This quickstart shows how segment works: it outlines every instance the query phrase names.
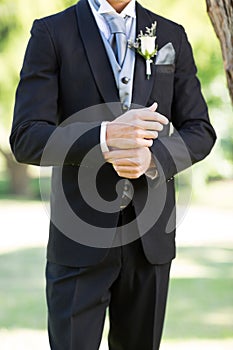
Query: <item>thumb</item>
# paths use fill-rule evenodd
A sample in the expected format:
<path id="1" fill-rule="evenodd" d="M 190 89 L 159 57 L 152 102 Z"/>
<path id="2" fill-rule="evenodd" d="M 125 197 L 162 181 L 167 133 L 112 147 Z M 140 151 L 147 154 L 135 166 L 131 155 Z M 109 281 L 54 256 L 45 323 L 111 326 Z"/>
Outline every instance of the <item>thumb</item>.
<path id="1" fill-rule="evenodd" d="M 153 112 L 155 112 L 156 111 L 158 107 L 158 103 L 156 102 L 155 102 L 149 107 L 147 108 Z"/>

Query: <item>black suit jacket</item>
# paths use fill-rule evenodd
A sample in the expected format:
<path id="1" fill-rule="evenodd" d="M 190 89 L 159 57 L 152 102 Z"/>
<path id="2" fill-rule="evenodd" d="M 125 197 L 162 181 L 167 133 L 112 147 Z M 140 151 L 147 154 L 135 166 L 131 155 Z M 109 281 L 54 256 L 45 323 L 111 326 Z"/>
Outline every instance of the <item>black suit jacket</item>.
<path id="1" fill-rule="evenodd" d="M 98 168 L 96 186 L 101 197 L 110 203 L 117 198 L 116 185 L 120 179 L 110 164 L 104 164 L 99 142 L 101 120 L 111 120 L 122 113 L 120 106 L 118 93 L 111 67 L 97 25 L 86 0 L 82 0 L 75 6 L 71 7 L 60 13 L 34 22 L 21 73 L 21 78 L 17 91 L 13 125 L 10 140 L 13 152 L 19 162 L 40 165 L 45 146 L 56 129 L 57 137 L 55 144 L 47 153 L 45 164 L 54 166 L 52 184 L 51 204 L 52 216 L 62 224 L 66 215 L 60 201 L 64 191 L 67 202 L 77 216 L 94 227 L 102 227 L 109 230 L 109 242 L 104 246 L 94 244 L 90 247 L 62 230 L 51 220 L 48 250 L 48 260 L 62 264 L 74 266 L 94 264 L 101 261 L 107 253 L 117 225 L 119 213 L 119 201 L 115 200 L 112 212 L 105 213 L 94 209 L 85 200 L 77 180 L 81 169 L 87 194 L 93 180 L 92 176 Z M 144 59 L 137 54 L 133 91 L 133 104 L 141 106 L 150 106 L 154 101 L 158 102 L 160 113 L 168 117 L 176 130 L 171 137 L 166 127 L 151 148 L 156 160 L 160 175 L 156 181 L 150 181 L 144 176 L 132 181 L 134 192 L 133 202 L 138 219 L 138 225 L 146 257 L 153 264 L 163 264 L 175 257 L 175 213 L 174 174 L 201 160 L 210 152 L 215 140 L 215 133 L 209 121 L 207 108 L 202 96 L 190 45 L 182 27 L 147 10 L 137 4 L 137 33 L 157 20 L 157 43 L 159 49 L 171 41 L 176 53 L 175 65 L 152 65 L 152 77 L 146 80 Z M 99 104 L 105 104 L 95 113 L 85 112 L 61 127 L 59 126 L 73 114 Z M 85 237 L 85 228 L 74 224 L 72 228 Z M 65 149 L 67 150 L 62 163 L 60 158 Z M 84 157 L 91 150 L 91 154 L 83 164 Z M 118 187 L 121 199 L 122 183 Z M 108 240 L 105 232 L 102 238 Z M 76 141 L 75 134 L 81 135 Z M 107 104 L 117 102 L 114 106 Z"/>

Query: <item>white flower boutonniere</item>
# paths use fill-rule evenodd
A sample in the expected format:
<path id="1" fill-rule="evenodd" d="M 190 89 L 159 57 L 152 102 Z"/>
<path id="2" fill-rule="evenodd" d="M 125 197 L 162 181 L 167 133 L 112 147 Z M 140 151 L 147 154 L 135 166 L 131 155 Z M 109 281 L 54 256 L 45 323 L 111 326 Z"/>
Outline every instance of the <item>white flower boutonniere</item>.
<path id="1" fill-rule="evenodd" d="M 140 31 L 140 33 L 136 39 L 136 42 L 133 42 L 129 41 L 129 47 L 132 48 L 136 49 L 136 50 L 146 61 L 146 71 L 147 79 L 149 79 L 151 75 L 151 67 L 152 59 L 157 53 L 158 49 L 156 45 L 156 35 L 157 23 L 156 21 L 152 24 L 151 28 L 146 27 L 146 32 Z"/>

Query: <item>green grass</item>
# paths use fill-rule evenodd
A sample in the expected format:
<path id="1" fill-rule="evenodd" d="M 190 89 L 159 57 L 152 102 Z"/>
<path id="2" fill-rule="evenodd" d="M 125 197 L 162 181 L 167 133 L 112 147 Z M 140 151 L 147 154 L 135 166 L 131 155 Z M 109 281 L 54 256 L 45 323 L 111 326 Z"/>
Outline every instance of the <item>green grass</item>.
<path id="1" fill-rule="evenodd" d="M 184 277 L 171 279 L 164 334 L 164 338 L 168 340 L 187 339 L 224 339 L 232 337 L 233 321 L 233 287 L 232 252 L 230 248 L 183 247 L 178 250 L 178 261 L 186 261 L 187 265 Z M 44 248 L 32 248 L 0 255 L 0 278 L 1 282 L 0 297 L 0 328 L 15 329 L 19 328 L 36 329 L 46 329 L 46 312 L 44 286 L 44 276 L 45 254 Z M 187 277 L 189 267 L 197 266 L 204 277 Z M 173 262 L 173 269 L 175 270 L 176 261 Z"/>
<path id="2" fill-rule="evenodd" d="M 189 262 L 191 267 L 197 264 L 198 270 L 204 277 L 193 278 L 186 277 L 189 271 L 188 267 L 184 278 L 174 278 L 171 280 L 164 335 L 166 339 L 188 339 L 192 338 L 205 339 L 217 339 L 232 338 L 233 334 L 233 271 L 232 261 L 233 259 L 233 250 L 226 248 L 194 247 L 183 247 L 178 249 L 178 256 L 185 261 Z M 176 263 L 174 260 L 174 270 Z"/>
<path id="3" fill-rule="evenodd" d="M 1 282 L 0 295 L 0 328 L 12 329 L 17 328 L 42 329 L 46 328 L 46 310 L 44 292 L 44 272 L 45 252 L 43 248 L 34 248 L 32 249 L 19 250 L 15 252 L 0 255 L 0 278 Z"/>
<path id="4" fill-rule="evenodd" d="M 232 292 L 232 281 L 225 279 L 221 279 L 215 280 L 198 278 L 200 279 L 176 279 L 171 281 L 171 293 L 168 305 L 167 321 L 165 328 L 165 339 L 176 339 L 176 338 L 184 340 L 196 338 L 201 339 L 223 339 L 232 337 L 232 329 L 233 325 L 232 320 L 232 312 L 233 310 L 231 297 L 230 296 Z M 222 319 L 226 319 L 222 325 Z"/>

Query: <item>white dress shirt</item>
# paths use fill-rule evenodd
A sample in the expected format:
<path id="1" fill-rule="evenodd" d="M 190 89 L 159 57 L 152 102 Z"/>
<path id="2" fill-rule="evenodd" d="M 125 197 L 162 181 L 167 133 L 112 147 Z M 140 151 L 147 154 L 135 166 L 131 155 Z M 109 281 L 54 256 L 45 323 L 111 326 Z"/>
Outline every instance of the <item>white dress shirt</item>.
<path id="1" fill-rule="evenodd" d="M 115 9 L 106 1 L 108 0 L 98 0 L 100 4 L 100 6 L 98 10 L 97 11 L 90 0 L 88 0 L 93 14 L 95 18 L 98 27 L 108 41 L 110 39 L 111 33 L 108 25 L 105 19 L 102 15 L 102 14 L 106 13 L 110 14 L 113 13 L 117 16 L 123 17 L 128 16 L 128 18 L 136 18 L 136 13 L 135 0 L 131 0 L 127 6 L 125 7 L 121 13 L 117 13 Z M 101 149 L 103 153 L 109 151 L 109 149 L 106 142 L 106 132 L 107 122 L 103 122 L 101 125 L 100 137 L 100 141 Z M 126 20 L 126 35 L 128 39 L 129 39 L 131 27 L 131 22 L 130 20 Z"/>
<path id="2" fill-rule="evenodd" d="M 133 18 L 136 18 L 136 15 L 135 0 L 131 0 L 127 6 L 125 7 L 121 13 L 117 13 L 115 9 L 106 1 L 108 0 L 98 0 L 100 4 L 98 11 L 95 8 L 91 2 L 90 0 L 89 2 L 90 6 L 96 21 L 98 27 L 101 32 L 103 33 L 107 40 L 109 40 L 111 34 L 110 31 L 109 27 L 106 21 L 102 15 L 104 13 L 109 13 L 109 14 L 113 13 L 116 15 L 124 18 L 126 16 Z M 129 40 L 129 35 L 131 27 L 131 21 L 126 21 L 126 35 Z"/>
<path id="3" fill-rule="evenodd" d="M 128 18 L 136 18 L 136 7 L 135 0 L 131 0 L 128 4 L 122 11 L 121 13 L 117 13 L 115 9 L 109 4 L 107 0 L 99 0 L 100 6 L 97 11 L 90 0 L 88 0 L 90 6 L 98 27 L 108 41 L 111 35 L 109 27 L 105 19 L 102 15 L 104 13 L 109 13 L 109 14 L 113 13 L 124 18 L 128 15 Z M 110 152 L 106 142 L 106 136 L 107 122 L 102 122 L 101 126 L 100 135 L 100 144 L 102 152 Z M 152 161 L 151 167 L 147 170 L 146 175 L 152 179 L 154 179 L 157 177 L 158 173 L 154 162 Z M 132 39 L 130 37 L 131 21 L 126 20 L 126 35 L 128 39 Z"/>

